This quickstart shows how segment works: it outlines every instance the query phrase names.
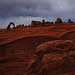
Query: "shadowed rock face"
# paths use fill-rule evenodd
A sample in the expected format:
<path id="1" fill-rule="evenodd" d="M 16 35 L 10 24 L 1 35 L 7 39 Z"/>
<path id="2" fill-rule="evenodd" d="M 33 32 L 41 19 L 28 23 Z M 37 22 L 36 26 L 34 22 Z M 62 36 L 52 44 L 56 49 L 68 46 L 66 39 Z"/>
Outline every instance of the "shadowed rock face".
<path id="1" fill-rule="evenodd" d="M 36 52 L 35 50 L 36 56 L 35 61 L 32 65 L 30 69 L 31 70 L 30 74 L 35 75 L 34 73 L 36 70 L 36 74 L 37 74 L 44 75 L 40 73 L 48 74 L 47 75 L 52 72 L 56 71 L 60 69 L 64 70 L 64 71 L 68 69 L 69 67 L 69 69 L 73 66 L 75 66 L 75 58 L 74 60 L 75 56 L 75 49 L 74 42 L 71 40 L 54 40 L 56 41 L 52 41 L 41 44 L 37 47 L 36 48 Z M 57 74 L 53 74 L 51 75 L 55 75 Z"/>
<path id="2" fill-rule="evenodd" d="M 2 75 L 2 74 L 5 75 L 10 75 L 11 73 L 15 75 L 17 75 L 17 73 L 21 75 L 54 75 L 58 74 L 56 75 L 62 75 L 58 73 L 60 72 L 64 75 L 63 72 L 65 72 L 69 67 L 69 70 L 73 66 L 75 67 L 75 47 L 74 45 L 75 41 L 69 40 L 61 40 L 55 37 L 39 36 L 35 36 L 37 37 L 29 37 L 20 39 L 9 43 L 4 45 L 0 46 L 0 67 L 1 65 L 0 69 L 2 73 L 0 73 Z M 75 72 L 75 68 L 74 69 Z M 6 68 L 8 69 L 5 69 Z"/>
<path id="3" fill-rule="evenodd" d="M 6 50 L 25 50 L 27 47 L 27 50 L 30 50 L 36 48 L 39 44 L 53 40 L 60 39 L 56 37 L 44 36 L 35 36 L 31 37 L 27 37 L 20 39 L 19 39 L 15 41 L 13 41 L 9 43 L 7 43 L 1 46 L 5 46 L 6 48 Z"/>
<path id="4" fill-rule="evenodd" d="M 35 36 L 33 37 L 28 37 L 17 40 L 6 44 L 0 46 L 0 71 L 1 69 L 0 73 L 1 71 L 0 75 L 7 75 L 5 74 L 9 75 L 12 74 L 17 75 L 17 73 L 21 75 L 26 75 L 26 71 L 27 73 L 29 69 L 32 64 L 36 61 L 35 50 L 35 49 L 39 44 L 53 40 L 57 39 L 59 39 L 55 37 L 43 36 Z M 31 75 L 30 73 L 29 75 Z"/>
<path id="5" fill-rule="evenodd" d="M 73 47 L 73 41 L 71 40 L 56 40 L 54 41 L 46 42 L 41 44 L 36 48 L 36 52 L 41 52 L 42 51 L 43 52 L 48 50 L 51 51 L 64 51 L 62 52 L 69 50 L 71 50 L 69 49 Z"/>

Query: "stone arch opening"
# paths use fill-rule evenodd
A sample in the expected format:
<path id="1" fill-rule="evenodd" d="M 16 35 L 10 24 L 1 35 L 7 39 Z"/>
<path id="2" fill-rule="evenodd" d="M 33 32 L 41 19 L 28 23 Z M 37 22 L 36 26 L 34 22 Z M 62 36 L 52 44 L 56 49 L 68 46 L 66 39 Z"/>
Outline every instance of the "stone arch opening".
<path id="1" fill-rule="evenodd" d="M 15 24 L 12 22 L 11 21 L 7 27 L 7 30 L 15 28 Z"/>

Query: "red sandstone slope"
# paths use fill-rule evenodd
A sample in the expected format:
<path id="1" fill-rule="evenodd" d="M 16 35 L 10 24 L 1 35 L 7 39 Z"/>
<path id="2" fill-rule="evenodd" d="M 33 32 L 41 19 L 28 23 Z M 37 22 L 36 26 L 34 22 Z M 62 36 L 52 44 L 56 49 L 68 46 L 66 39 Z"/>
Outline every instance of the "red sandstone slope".
<path id="1" fill-rule="evenodd" d="M 55 37 L 43 36 L 36 36 L 34 37 L 28 37 L 24 38 L 14 41 L 11 42 L 6 44 L 0 45 L 0 67 L 1 65 L 0 70 L 0 74 L 4 74 L 5 75 L 5 74 L 10 75 L 11 73 L 15 75 L 18 73 L 21 75 L 24 74 L 24 73 L 30 66 L 35 60 L 34 59 L 35 55 L 34 57 L 35 53 L 34 55 L 35 49 L 39 44 L 40 44 L 44 42 L 51 41 L 52 40 L 59 39 Z M 4 68 L 8 67 L 7 68 L 7 69 Z"/>
<path id="2" fill-rule="evenodd" d="M 39 36 L 48 36 L 57 37 L 61 36 L 66 33 L 70 31 L 75 31 L 75 26 L 74 25 L 70 26 L 72 25 L 67 26 L 63 25 L 64 26 L 61 25 L 59 26 L 54 26 L 40 27 L 29 27 L 23 28 L 19 28 L 8 30 L 0 30 L 0 44 L 2 44 L 14 41 L 14 40 L 21 39 L 25 37 Z"/>
<path id="3" fill-rule="evenodd" d="M 40 44 L 50 41 L 54 40 L 58 40 L 62 39 L 60 37 L 64 35 L 64 34 L 69 32 L 70 31 L 74 31 L 74 26 L 72 27 L 73 26 L 66 27 L 68 26 L 58 26 L 60 27 L 54 26 L 50 26 L 52 27 L 34 27 L 30 28 L 32 27 L 17 29 L 12 29 L 8 31 L 7 30 L 1 31 L 0 32 L 0 75 L 33 75 L 33 73 L 30 72 L 34 71 L 33 72 L 36 70 L 38 70 L 38 72 L 34 73 L 34 75 L 75 75 L 75 67 L 68 67 L 66 68 L 70 68 L 72 69 L 68 69 L 64 70 L 64 68 L 60 66 L 58 69 L 53 69 L 53 71 L 49 69 L 46 69 L 44 67 L 46 67 L 49 65 L 47 64 L 46 64 L 48 60 L 46 61 L 44 60 L 46 59 L 52 55 L 52 57 L 53 58 L 55 58 L 51 60 L 54 60 L 54 62 L 56 58 L 57 60 L 58 58 L 57 63 L 59 63 L 59 60 L 63 60 L 59 58 L 63 56 L 63 54 L 62 56 L 60 52 L 59 52 L 60 54 L 53 54 L 55 53 L 51 54 L 47 55 L 47 54 L 44 56 L 42 61 L 44 61 L 45 62 L 42 67 L 44 68 L 45 69 L 42 69 L 39 67 L 41 66 L 36 63 L 34 63 L 39 61 L 36 61 L 36 56 L 35 51 L 37 46 Z M 51 51 L 56 53 L 58 52 L 55 51 Z M 55 65 L 57 66 L 61 64 L 59 64 Z M 68 38 L 70 36 L 69 34 Z M 49 45 L 50 47 L 52 46 L 50 45 Z M 33 65 L 37 64 L 36 65 L 36 66 Z M 48 49 L 51 50 L 53 49 Z M 68 58 L 71 59 L 73 58 Z M 50 58 L 48 58 L 50 59 L 52 59 Z M 51 62 L 50 60 L 49 62 Z M 37 69 L 36 67 L 37 65 Z M 71 28 L 73 29 L 70 29 Z M 33 66 L 35 67 L 32 67 Z"/>
<path id="4" fill-rule="evenodd" d="M 17 74 L 24 75 L 32 75 L 34 74 L 29 71 L 33 71 L 31 70 L 35 71 L 35 68 L 33 67 L 32 66 L 33 63 L 36 62 L 36 58 L 35 54 L 36 56 L 35 52 L 36 54 L 36 49 L 41 49 L 37 47 L 42 47 L 42 49 L 43 49 L 47 50 L 43 53 L 45 53 L 43 58 L 42 61 L 45 62 L 42 67 L 42 69 L 38 66 L 37 65 L 39 64 L 35 65 L 38 67 L 36 68 L 39 68 L 38 72 L 35 72 L 37 73 L 33 75 L 44 75 L 43 74 L 43 73 L 47 75 L 51 74 L 52 75 L 64 75 L 64 73 L 66 73 L 65 75 L 67 75 L 73 73 L 74 73 L 73 75 L 75 74 L 75 72 L 74 74 L 75 68 L 73 67 L 68 67 L 72 69 L 66 69 L 66 71 L 62 69 L 65 69 L 59 65 L 63 64 L 62 63 L 60 64 L 53 63 L 54 65 L 50 67 L 50 64 L 48 68 L 48 64 L 50 63 L 46 64 L 47 62 L 51 62 L 57 60 L 56 62 L 59 63 L 59 61 L 62 62 L 59 60 L 63 60 L 60 58 L 63 56 L 64 50 L 62 54 L 62 52 L 61 53 L 58 48 L 60 47 L 61 49 L 62 47 L 62 50 L 61 51 L 63 50 L 62 46 L 63 47 L 62 45 L 63 45 L 66 44 L 64 48 L 66 52 L 66 49 L 65 49 L 67 45 L 67 43 L 65 43 L 67 41 L 63 40 L 57 40 L 57 42 L 55 40 L 54 42 L 50 40 L 52 39 L 49 37 L 31 37 L 29 38 L 24 38 L 20 40 L 17 40 L 11 43 L 6 44 L 1 47 L 3 47 L 2 50 L 0 46 L 0 74 L 3 75 L 10 75 L 10 74 L 14 75 L 12 74 L 17 75 Z M 50 68 L 56 65 L 57 67 L 57 69 L 53 69 L 53 71 L 49 71 L 51 70 Z M 55 45 L 52 44 L 55 42 L 56 42 L 55 44 L 57 44 L 57 48 L 58 47 L 57 49 L 55 47 L 54 49 Z M 46 49 L 44 48 L 43 45 L 47 45 L 47 46 Z M 47 41 L 51 41 L 49 44 L 48 42 L 48 46 L 47 43 Z M 69 50 L 72 49 L 72 45 L 71 48 L 69 46 L 70 49 L 67 50 L 71 51 Z M 52 51 L 51 46 L 53 46 L 53 48 L 53 49 Z M 60 45 L 60 43 L 62 43 L 64 43 L 59 46 L 58 45 Z M 43 52 L 45 50 L 42 50 L 42 54 Z M 51 40 L 54 40 L 58 38 L 56 38 L 54 39 Z M 45 52 L 47 51 L 49 50 L 49 52 Z M 51 59 L 50 61 L 47 59 Z M 71 56 L 70 61 L 72 58 Z M 43 43 L 46 42 L 45 44 Z M 69 42 L 68 44 L 70 45 Z M 57 50 L 58 49 L 58 50 L 58 51 L 55 50 Z M 61 67 L 58 67 L 59 66 Z"/>

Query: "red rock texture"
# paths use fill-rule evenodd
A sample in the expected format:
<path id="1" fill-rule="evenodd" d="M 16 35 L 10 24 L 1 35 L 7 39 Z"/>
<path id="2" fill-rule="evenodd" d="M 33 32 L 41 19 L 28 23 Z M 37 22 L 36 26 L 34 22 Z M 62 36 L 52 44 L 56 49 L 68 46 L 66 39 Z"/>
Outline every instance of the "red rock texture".
<path id="1" fill-rule="evenodd" d="M 68 36 L 68 35 L 65 34 L 66 37 L 69 37 L 65 39 L 63 38 L 62 38 L 64 34 L 65 33 L 69 32 L 71 30 L 70 28 L 72 27 L 73 31 L 75 27 L 69 26 L 67 27 L 63 26 L 63 27 L 61 26 L 57 27 L 51 26 L 53 27 L 42 27 L 26 28 L 28 29 L 24 28 L 20 29 L 21 28 L 17 29 L 12 29 L 9 31 L 6 30 L 0 31 L 0 75 L 75 75 L 75 42 L 74 37 L 71 39 L 67 39 L 73 35 L 75 34 L 73 32 L 73 34 Z"/>
<path id="2" fill-rule="evenodd" d="M 62 39 L 66 39 L 73 40 L 75 39 L 75 31 L 70 31 L 61 36 Z"/>
<path id="3" fill-rule="evenodd" d="M 71 40 L 54 40 L 56 41 L 52 41 L 41 44 L 37 47 L 35 52 L 36 54 L 36 59 L 34 63 L 32 65 L 30 69 L 31 70 L 30 73 L 32 75 L 39 75 L 37 74 L 44 75 L 42 74 L 50 75 L 48 74 L 56 75 L 56 74 L 53 74 L 54 72 L 58 72 L 57 73 L 57 75 L 58 75 L 60 72 L 62 74 L 62 71 L 64 74 L 66 70 L 66 73 L 68 69 L 69 70 L 71 71 L 72 67 L 74 71 L 75 70 L 74 66 L 75 68 L 75 58 L 74 60 L 75 56 L 75 50 L 74 52 L 75 46 L 73 47 L 74 42 Z M 60 45 L 62 46 L 57 46 Z M 63 49 L 62 47 L 63 45 Z M 60 71 L 59 70 L 60 68 Z"/>

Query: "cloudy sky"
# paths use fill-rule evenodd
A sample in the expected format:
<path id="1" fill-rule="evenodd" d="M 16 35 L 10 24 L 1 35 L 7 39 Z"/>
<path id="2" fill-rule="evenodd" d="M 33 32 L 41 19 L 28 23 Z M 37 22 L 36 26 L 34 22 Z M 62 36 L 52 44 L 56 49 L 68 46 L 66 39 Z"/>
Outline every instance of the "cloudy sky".
<path id="1" fill-rule="evenodd" d="M 66 19 L 71 18 L 73 20 L 75 20 L 75 0 L 0 0 L 0 28 L 3 28 L 7 26 L 9 22 L 15 22 L 15 24 L 24 24 L 22 23 L 26 24 L 30 24 L 31 22 L 31 20 L 41 20 L 43 19 L 51 21 L 55 19 L 56 17 L 60 17 L 64 18 L 65 21 Z"/>

